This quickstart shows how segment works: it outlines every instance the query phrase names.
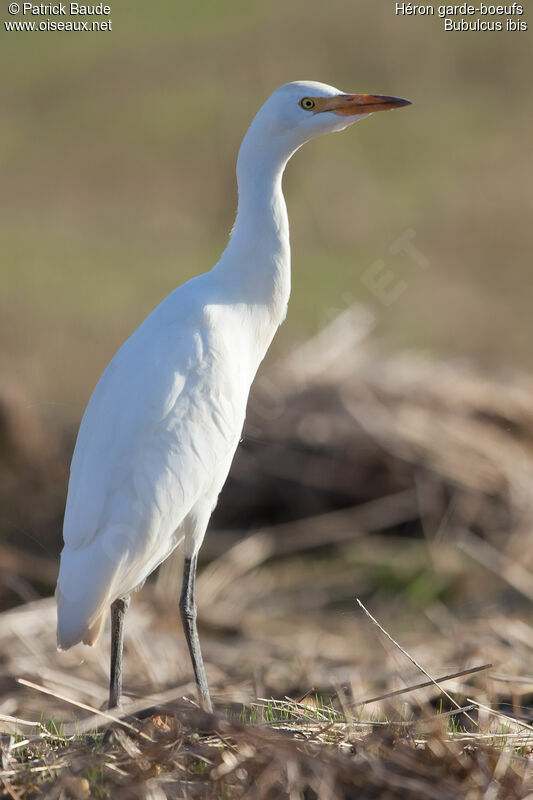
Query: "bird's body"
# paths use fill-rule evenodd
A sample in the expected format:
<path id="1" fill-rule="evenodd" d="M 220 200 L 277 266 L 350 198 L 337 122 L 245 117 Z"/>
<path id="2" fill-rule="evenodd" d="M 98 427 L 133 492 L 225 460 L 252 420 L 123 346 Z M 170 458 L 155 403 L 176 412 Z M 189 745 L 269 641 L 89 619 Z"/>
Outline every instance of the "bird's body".
<path id="1" fill-rule="evenodd" d="M 64 526 L 64 544 L 58 588 L 60 646 L 66 648 L 82 640 L 91 645 L 98 633 L 100 621 L 110 602 L 134 589 L 166 558 L 184 535 L 185 554 L 192 557 L 200 547 L 210 515 L 227 476 L 243 427 L 247 397 L 254 375 L 280 320 L 263 308 L 240 313 L 242 306 L 223 294 L 217 273 L 209 273 L 183 285 L 158 306 L 117 353 L 98 383 L 83 418 L 73 458 Z"/>
<path id="2" fill-rule="evenodd" d="M 340 129 L 354 121 L 353 99 L 370 96 L 347 96 L 326 85 L 304 82 L 281 87 L 260 110 L 242 143 L 238 161 L 239 206 L 235 226 L 227 249 L 213 269 L 181 286 L 164 300 L 121 347 L 97 383 L 82 421 L 72 462 L 64 526 L 64 542 L 56 594 L 58 605 L 58 644 L 63 650 L 81 641 L 92 645 L 98 636 L 107 608 L 139 586 L 181 541 L 192 573 L 181 600 L 184 623 L 193 618 L 195 560 L 210 517 L 228 473 L 243 427 L 249 390 L 257 370 L 285 314 L 290 292 L 290 253 L 288 219 L 280 182 L 287 160 L 300 145 L 319 133 Z M 301 130 L 298 126 L 311 121 L 301 95 L 314 104 L 338 102 L 338 111 L 326 107 L 316 131 Z M 286 105 L 293 99 L 295 126 L 283 120 Z M 201 685 L 195 651 L 188 634 L 197 679 Z M 359 119 L 371 103 L 366 99 L 357 113 Z M 389 108 L 406 103 L 389 97 Z M 206 680 L 203 699 L 209 704 Z M 190 636 L 197 636 L 193 619 Z M 343 111 L 351 100 L 351 112 Z"/>

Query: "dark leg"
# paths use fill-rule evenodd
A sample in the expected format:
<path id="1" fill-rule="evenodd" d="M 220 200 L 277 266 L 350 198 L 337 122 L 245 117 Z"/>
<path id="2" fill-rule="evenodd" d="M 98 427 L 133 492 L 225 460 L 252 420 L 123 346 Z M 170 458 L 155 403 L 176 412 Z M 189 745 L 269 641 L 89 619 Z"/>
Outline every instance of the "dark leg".
<path id="1" fill-rule="evenodd" d="M 130 598 L 127 594 L 125 597 L 117 599 L 111 606 L 111 657 L 110 680 L 109 707 L 110 709 L 121 706 L 122 692 L 122 670 L 124 631 L 124 620 L 126 611 L 130 603 Z"/>
<path id="2" fill-rule="evenodd" d="M 195 582 L 197 563 L 197 555 L 190 559 L 185 557 L 182 589 L 180 601 L 180 611 L 184 630 L 191 658 L 196 681 L 200 692 L 202 706 L 207 712 L 212 712 L 212 707 L 196 624 L 197 610 L 195 599 Z"/>

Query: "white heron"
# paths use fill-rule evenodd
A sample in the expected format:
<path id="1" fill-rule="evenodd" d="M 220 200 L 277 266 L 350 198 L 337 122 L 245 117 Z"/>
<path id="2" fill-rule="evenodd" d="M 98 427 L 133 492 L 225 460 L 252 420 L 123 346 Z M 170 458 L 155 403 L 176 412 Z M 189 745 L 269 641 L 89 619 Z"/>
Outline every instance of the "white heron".
<path id="1" fill-rule="evenodd" d="M 207 711 L 212 708 L 196 625 L 195 580 L 198 553 L 211 515 L 228 474 L 241 435 L 250 387 L 279 325 L 285 319 L 290 291 L 290 252 L 288 220 L 281 179 L 289 158 L 306 142 L 322 134 L 339 131 L 374 112 L 409 105 L 409 101 L 394 97 L 344 93 L 324 83 L 302 81 L 286 84 L 273 93 L 255 116 L 242 143 L 237 160 L 238 204 L 236 222 L 227 247 L 215 267 L 177 288 L 154 310 L 118 351 L 98 381 L 82 419 L 72 460 L 63 530 L 64 540 L 56 592 L 58 612 L 58 647 L 65 650 L 80 642 L 91 645 L 98 639 L 107 610 L 111 606 L 110 708 L 120 704 L 122 689 L 122 658 L 125 614 L 131 593 L 182 542 L 185 557 L 180 612 L 202 704 Z"/>

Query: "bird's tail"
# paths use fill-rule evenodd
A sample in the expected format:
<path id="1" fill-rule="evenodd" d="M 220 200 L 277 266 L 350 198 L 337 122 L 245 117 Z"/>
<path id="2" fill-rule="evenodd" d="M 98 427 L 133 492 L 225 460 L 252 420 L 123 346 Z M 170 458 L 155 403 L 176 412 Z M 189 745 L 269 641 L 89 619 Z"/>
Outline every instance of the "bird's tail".
<path id="1" fill-rule="evenodd" d="M 87 644 L 91 646 L 95 644 L 101 632 L 105 617 L 105 609 L 91 622 L 85 619 L 81 619 L 77 608 L 71 606 L 62 594 L 58 585 L 55 594 L 58 614 L 57 637 L 57 646 L 60 651 L 66 650 L 79 643 Z"/>
<path id="2" fill-rule="evenodd" d="M 96 641 L 101 631 L 107 610 L 112 599 L 114 576 L 117 570 L 117 564 L 110 559 L 102 559 L 98 549 L 98 545 L 95 541 L 90 547 L 77 550 L 65 546 L 61 555 L 61 562 L 56 591 L 57 613 L 58 618 L 57 631 L 57 645 L 60 650 L 65 650 L 81 642 L 92 646 Z"/>

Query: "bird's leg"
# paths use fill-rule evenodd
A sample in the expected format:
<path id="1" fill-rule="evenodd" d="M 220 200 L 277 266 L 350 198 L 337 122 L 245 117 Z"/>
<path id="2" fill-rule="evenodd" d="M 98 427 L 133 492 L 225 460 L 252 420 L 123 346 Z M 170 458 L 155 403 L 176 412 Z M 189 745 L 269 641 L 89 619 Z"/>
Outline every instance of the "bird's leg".
<path id="1" fill-rule="evenodd" d="M 109 708 L 121 707 L 122 693 L 122 669 L 123 653 L 124 631 L 124 620 L 127 609 L 130 603 L 130 596 L 127 595 L 114 601 L 111 607 L 111 660 L 110 675 Z"/>
<path id="2" fill-rule="evenodd" d="M 179 606 L 184 630 L 192 662 L 196 682 L 200 691 L 202 705 L 206 711 L 212 712 L 212 705 L 200 645 L 196 622 L 197 612 L 195 597 L 195 582 L 197 563 L 197 554 L 190 559 L 185 557 L 182 589 Z"/>

